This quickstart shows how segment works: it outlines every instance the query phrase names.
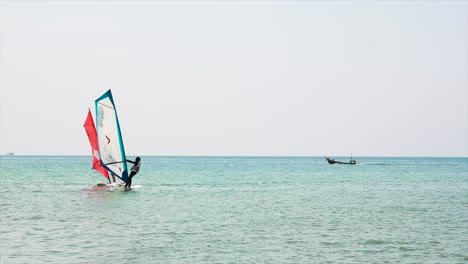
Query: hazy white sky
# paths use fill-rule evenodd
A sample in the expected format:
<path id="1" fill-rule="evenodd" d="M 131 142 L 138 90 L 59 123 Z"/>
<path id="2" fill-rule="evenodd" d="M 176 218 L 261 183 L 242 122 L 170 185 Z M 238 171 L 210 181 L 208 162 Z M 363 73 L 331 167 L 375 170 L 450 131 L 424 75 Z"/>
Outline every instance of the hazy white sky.
<path id="1" fill-rule="evenodd" d="M 0 115 L 0 152 L 22 154 L 87 155 L 91 152 L 83 125 L 89 107 L 94 111 L 94 100 L 111 88 L 117 105 L 127 155 L 295 155 L 318 156 L 326 155 L 387 156 L 468 156 L 468 1 L 148 1 L 2 1 L 0 21 L 1 36 L 0 45 L 1 102 Z"/>

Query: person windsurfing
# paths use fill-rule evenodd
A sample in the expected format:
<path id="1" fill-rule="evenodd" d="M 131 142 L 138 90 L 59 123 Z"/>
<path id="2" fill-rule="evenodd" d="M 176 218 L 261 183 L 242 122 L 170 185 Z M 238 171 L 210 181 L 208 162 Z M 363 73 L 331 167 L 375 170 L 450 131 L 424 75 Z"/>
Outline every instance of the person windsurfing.
<path id="1" fill-rule="evenodd" d="M 131 189 L 132 179 L 139 171 L 141 166 L 141 161 L 140 157 L 136 157 L 135 161 L 127 160 L 126 161 L 130 163 L 134 164 L 132 168 L 131 167 L 131 172 L 129 176 L 129 178 L 125 186 L 125 189 Z"/>

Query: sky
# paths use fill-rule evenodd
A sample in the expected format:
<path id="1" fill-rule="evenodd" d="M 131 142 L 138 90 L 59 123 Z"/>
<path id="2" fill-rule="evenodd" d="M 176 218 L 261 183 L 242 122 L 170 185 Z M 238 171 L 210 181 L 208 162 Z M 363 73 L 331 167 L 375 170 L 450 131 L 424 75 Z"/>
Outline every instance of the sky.
<path id="1" fill-rule="evenodd" d="M 113 92 L 127 155 L 281 156 L 407 156 L 468 157 L 468 1 L 17 1 L 1 0 L 0 8 L 0 155 L 12 152 L 18 155 L 91 155 L 91 150 L 83 125 L 89 108 L 94 112 L 94 101 L 109 89 Z"/>

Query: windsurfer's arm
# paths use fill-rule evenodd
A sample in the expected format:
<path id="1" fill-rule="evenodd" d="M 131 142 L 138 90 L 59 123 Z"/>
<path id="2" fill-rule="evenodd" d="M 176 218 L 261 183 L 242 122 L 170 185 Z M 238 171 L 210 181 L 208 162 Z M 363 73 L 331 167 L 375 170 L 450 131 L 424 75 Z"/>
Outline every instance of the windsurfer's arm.
<path id="1" fill-rule="evenodd" d="M 131 163 L 134 164 L 135 164 L 135 162 L 127 159 L 126 161 Z"/>

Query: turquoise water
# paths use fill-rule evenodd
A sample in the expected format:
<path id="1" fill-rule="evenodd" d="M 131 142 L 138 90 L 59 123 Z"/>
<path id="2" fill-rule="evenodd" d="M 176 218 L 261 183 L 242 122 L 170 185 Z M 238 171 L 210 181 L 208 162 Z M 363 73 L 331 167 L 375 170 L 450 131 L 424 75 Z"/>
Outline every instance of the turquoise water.
<path id="1" fill-rule="evenodd" d="M 0 195 L 0 263 L 9 263 L 468 263 L 468 158 L 356 158 L 359 165 L 327 165 L 323 157 L 142 157 L 142 167 L 133 184 L 142 184 L 144 188 L 129 192 L 93 191 L 92 186 L 99 182 L 104 182 L 104 178 L 90 168 L 90 157 L 2 156 L 0 160 L 2 188 Z"/>

